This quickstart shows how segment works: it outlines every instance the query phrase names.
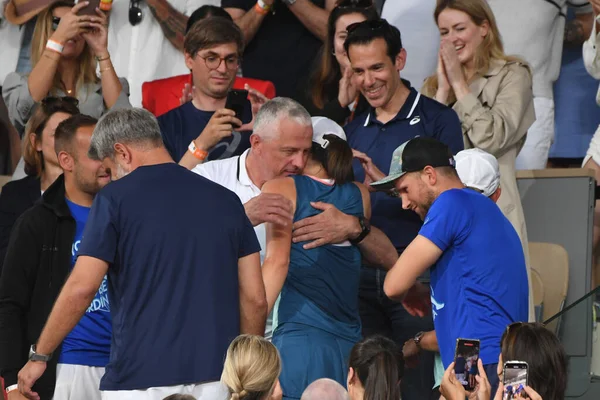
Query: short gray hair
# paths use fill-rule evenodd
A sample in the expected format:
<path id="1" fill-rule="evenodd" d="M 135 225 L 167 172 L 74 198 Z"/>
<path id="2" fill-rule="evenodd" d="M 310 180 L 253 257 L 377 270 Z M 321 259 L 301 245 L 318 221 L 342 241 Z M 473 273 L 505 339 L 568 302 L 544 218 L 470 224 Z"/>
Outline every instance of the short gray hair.
<path id="1" fill-rule="evenodd" d="M 349 400 L 349 395 L 345 388 L 337 382 L 331 379 L 325 378 L 321 378 L 311 383 L 304 391 L 301 397 L 301 400 Z"/>
<path id="2" fill-rule="evenodd" d="M 312 126 L 311 117 L 307 110 L 299 103 L 292 99 L 284 97 L 276 97 L 271 100 L 267 101 L 260 109 L 257 114 L 254 124 L 253 133 L 264 139 L 271 138 L 275 132 L 280 120 L 285 118 L 293 120 L 299 124 L 305 126 Z"/>
<path id="3" fill-rule="evenodd" d="M 108 157 L 111 158 L 114 156 L 114 144 L 119 143 L 142 146 L 152 145 L 152 147 L 163 146 L 162 138 L 159 125 L 153 114 L 146 110 L 141 108 L 127 108 L 123 109 L 117 109 L 109 112 L 100 118 L 94 130 L 91 140 L 88 156 L 92 159 L 99 160 L 103 160 Z"/>

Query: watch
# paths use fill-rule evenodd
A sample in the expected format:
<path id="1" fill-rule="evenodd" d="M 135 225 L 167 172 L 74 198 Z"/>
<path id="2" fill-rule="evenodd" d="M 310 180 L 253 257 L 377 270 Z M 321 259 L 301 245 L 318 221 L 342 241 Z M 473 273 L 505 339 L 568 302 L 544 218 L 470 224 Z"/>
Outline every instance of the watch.
<path id="1" fill-rule="evenodd" d="M 358 244 L 370 233 L 371 229 L 369 220 L 368 220 L 363 216 L 358 217 L 358 219 L 361 228 L 361 232 L 358 237 L 354 239 L 350 239 L 349 242 L 354 245 Z"/>
<path id="2" fill-rule="evenodd" d="M 425 333 L 426 332 L 421 331 L 416 334 L 413 339 L 415 343 L 419 349 L 421 348 L 420 343 Z"/>
<path id="3" fill-rule="evenodd" d="M 37 346 L 33 345 L 30 347 L 29 356 L 29 360 L 32 361 L 38 361 L 45 362 L 49 361 L 52 356 L 52 353 L 48 355 L 43 355 L 36 352 L 36 347 Z"/>
<path id="4" fill-rule="evenodd" d="M 297 1 L 295 0 L 282 0 L 282 3 L 283 1 L 286 5 L 290 6 L 292 5 Z"/>

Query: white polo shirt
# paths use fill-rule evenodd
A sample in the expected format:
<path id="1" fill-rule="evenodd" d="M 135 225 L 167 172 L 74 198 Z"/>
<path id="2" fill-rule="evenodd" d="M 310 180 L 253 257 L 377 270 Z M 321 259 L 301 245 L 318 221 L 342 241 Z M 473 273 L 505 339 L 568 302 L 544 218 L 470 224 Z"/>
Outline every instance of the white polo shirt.
<path id="1" fill-rule="evenodd" d="M 125 0 L 113 0 L 108 33 L 108 48 L 117 76 L 127 78 L 130 88 L 130 95 L 129 99 L 133 107 L 142 107 L 142 95 L 141 88 L 143 82 L 189 73 L 185 64 L 183 52 L 175 48 L 164 35 L 160 25 L 144 1 L 139 2 L 138 6 L 142 11 L 142 21 L 134 27 L 129 23 L 129 12 L 130 2 Z M 169 5 L 188 16 L 199 7 L 205 5 L 211 5 L 220 6 L 220 0 L 168 0 Z"/>

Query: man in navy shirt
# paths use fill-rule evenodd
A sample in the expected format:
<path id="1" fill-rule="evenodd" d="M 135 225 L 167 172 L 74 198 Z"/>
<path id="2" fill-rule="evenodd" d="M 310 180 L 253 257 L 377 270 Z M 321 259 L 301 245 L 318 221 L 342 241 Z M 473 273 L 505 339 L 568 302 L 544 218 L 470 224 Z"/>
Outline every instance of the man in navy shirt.
<path id="1" fill-rule="evenodd" d="M 511 224 L 492 199 L 464 185 L 456 172 L 454 159 L 448 146 L 432 138 L 420 137 L 411 140 L 394 151 L 388 176 L 371 184 L 375 188 L 401 195 L 403 208 L 415 211 L 424 221 L 417 237 L 410 243 L 386 277 L 384 284 L 385 294 L 392 299 L 403 300 L 406 308 L 418 314 L 432 312 L 443 365 L 446 369 L 453 361 L 457 338 L 477 339 L 481 341 L 480 356 L 492 385 L 492 394 L 498 383 L 497 366 L 502 334 L 510 323 L 528 320 L 528 281 L 523 250 L 519 237 Z M 431 267 L 431 293 L 421 291 L 422 286 L 414 284 L 418 277 Z"/>
<path id="2" fill-rule="evenodd" d="M 249 137 L 251 132 L 252 109 L 248 101 L 240 120 L 236 117 L 234 111 L 225 108 L 227 95 L 233 85 L 244 48 L 242 33 L 233 22 L 224 18 L 214 17 L 196 22 L 186 35 L 184 44 L 186 65 L 192 71 L 193 89 L 192 100 L 162 115 L 158 119 L 165 147 L 174 160 L 191 169 L 204 159 L 211 160 L 226 158 L 240 154 L 250 146 Z M 201 157 L 194 157 L 195 153 L 192 146 L 200 150 Z M 259 99 L 253 90 L 252 100 Z"/>
<path id="3" fill-rule="evenodd" d="M 42 355 L 50 354 L 86 310 L 107 272 L 113 327 L 111 357 L 100 385 L 104 399 L 161 399 L 173 393 L 187 393 L 201 399 L 223 398 L 227 390 L 219 383 L 224 357 L 230 341 L 241 333 L 260 335 L 264 333 L 267 310 L 266 296 L 260 266 L 258 241 L 239 199 L 234 193 L 174 163 L 163 145 L 156 119 L 145 109 L 114 110 L 102 117 L 95 130 L 89 152 L 92 158 L 104 160 L 111 170 L 114 181 L 98 194 L 94 202 L 79 250 L 79 259 L 57 300 L 35 350 Z M 31 395 L 31 387 L 45 367 L 45 363 L 30 361 L 19 374 L 21 393 Z"/>
<path id="4" fill-rule="evenodd" d="M 40 201 L 23 215 L 15 225 L 7 251 L 5 267 L 0 279 L 0 369 L 6 385 L 9 399 L 22 398 L 17 389 L 17 372 L 26 363 L 30 346 L 35 343 L 63 284 L 72 269 L 94 197 L 99 190 L 110 182 L 110 176 L 100 162 L 89 159 L 87 155 L 96 119 L 79 113 L 58 124 L 54 137 L 55 149 L 63 174 L 44 192 Z M 56 355 L 49 360 L 48 368 L 35 387 L 42 399 L 80 399 L 100 400 L 99 382 L 109 361 L 111 334 L 111 323 L 105 278 L 101 286 L 92 296 L 92 302 L 72 331 L 62 341 Z"/>
<path id="5" fill-rule="evenodd" d="M 369 183 L 388 172 L 393 150 L 406 141 L 417 136 L 434 137 L 449 145 L 454 153 L 463 149 L 462 131 L 458 117 L 453 110 L 433 100 L 421 95 L 406 81 L 400 79 L 399 73 L 405 66 L 407 54 L 403 48 L 399 31 L 384 20 L 375 20 L 349 26 L 345 46 L 354 72 L 353 81 L 370 105 L 370 109 L 359 115 L 345 127 L 349 145 L 358 152 L 354 165 L 355 180 Z M 360 305 L 364 336 L 378 333 L 392 337 L 399 346 L 422 331 L 433 330 L 431 317 L 424 318 L 412 317 L 403 309 L 402 305 L 391 301 L 383 295 L 382 285 L 385 278 L 385 269 L 368 267 L 361 270 Z M 416 235 L 422 222 L 414 212 L 402 209 L 400 200 L 381 193 L 373 193 L 371 197 L 372 211 L 371 224 L 382 230 L 390 239 L 400 254 Z M 428 398 L 433 386 L 433 355 L 422 353 L 418 368 L 407 368 L 405 377 L 402 381 L 402 396 L 407 400 Z M 300 222 L 313 227 L 311 238 L 320 238 L 319 229 L 335 222 L 338 218 L 328 220 L 314 217 Z"/>

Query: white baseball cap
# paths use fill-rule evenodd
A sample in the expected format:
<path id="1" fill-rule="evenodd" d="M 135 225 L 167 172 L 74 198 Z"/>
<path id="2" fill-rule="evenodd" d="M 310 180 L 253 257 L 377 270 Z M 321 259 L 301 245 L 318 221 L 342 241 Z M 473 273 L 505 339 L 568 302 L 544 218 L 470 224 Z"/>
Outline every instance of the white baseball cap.
<path id="1" fill-rule="evenodd" d="M 312 141 L 318 144 L 325 149 L 329 143 L 323 136 L 330 134 L 337 136 L 345 141 L 347 140 L 345 133 L 342 127 L 334 121 L 328 118 L 324 117 L 312 117 L 313 135 Z"/>
<path id="2" fill-rule="evenodd" d="M 494 156 L 478 148 L 474 148 L 458 152 L 455 157 L 456 165 L 456 169 L 460 179 L 467 186 L 480 190 L 484 195 L 488 197 L 495 193 L 500 184 L 500 175 L 498 161 Z"/>

